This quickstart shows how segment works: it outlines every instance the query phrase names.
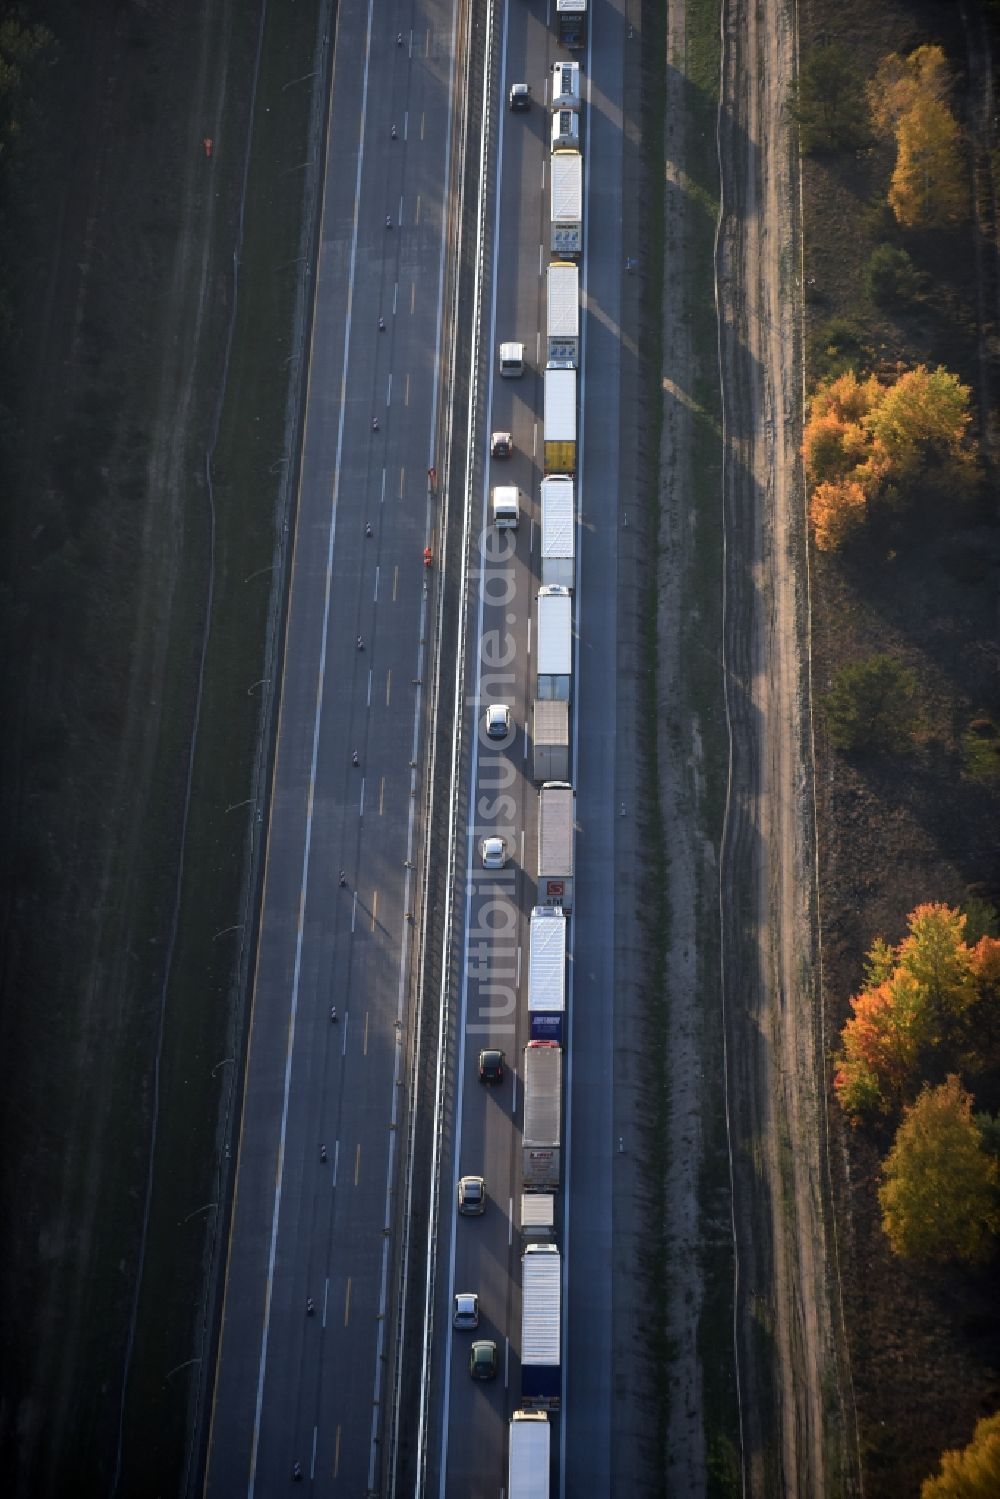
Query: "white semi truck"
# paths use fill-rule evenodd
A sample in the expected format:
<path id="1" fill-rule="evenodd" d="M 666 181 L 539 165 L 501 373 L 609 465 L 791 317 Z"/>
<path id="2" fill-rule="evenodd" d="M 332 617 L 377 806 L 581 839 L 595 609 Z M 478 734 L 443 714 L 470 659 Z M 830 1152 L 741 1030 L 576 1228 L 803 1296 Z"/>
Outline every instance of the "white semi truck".
<path id="1" fill-rule="evenodd" d="M 582 158 L 579 150 L 567 147 L 555 149 L 550 158 L 550 208 L 551 230 L 550 248 L 554 255 L 578 258 L 582 253 L 582 195 L 583 191 Z"/>
<path id="2" fill-rule="evenodd" d="M 561 907 L 536 906 L 531 913 L 529 936 L 528 1004 L 531 1040 L 550 1040 L 564 1044 L 563 1028 L 566 1010 L 566 967 L 567 949 L 565 912 Z"/>
<path id="3" fill-rule="evenodd" d="M 541 518 L 541 580 L 544 585 L 571 588 L 575 585 L 575 508 L 573 479 L 565 475 L 553 475 L 542 480 L 540 488 Z"/>
<path id="4" fill-rule="evenodd" d="M 575 473 L 577 462 L 577 415 L 576 410 L 577 376 L 575 369 L 546 369 L 544 373 L 543 402 L 543 454 L 545 475 L 571 475 Z"/>
<path id="5" fill-rule="evenodd" d="M 522 1259 L 522 1322 L 521 1363 L 522 1407 L 531 1410 L 558 1410 L 561 1400 L 561 1257 L 556 1245 L 533 1244 L 526 1246 Z"/>
<path id="6" fill-rule="evenodd" d="M 547 1412 L 518 1410 L 512 1414 L 509 1436 L 509 1464 L 508 1499 L 550 1499 L 550 1427 Z"/>
<path id="7" fill-rule="evenodd" d="M 577 264 L 566 261 L 552 261 L 547 270 L 546 322 L 547 342 L 547 366 L 551 368 L 577 369 L 579 360 L 579 334 L 580 316 L 579 293 L 579 270 Z"/>
<path id="8" fill-rule="evenodd" d="M 573 905 L 575 796 L 571 784 L 559 782 L 547 782 L 540 788 L 538 810 L 538 860 L 537 905 L 559 906 L 568 913 Z"/>
<path id="9" fill-rule="evenodd" d="M 536 653 L 537 697 L 541 699 L 569 700 L 571 692 L 573 643 L 572 638 L 572 596 L 568 588 L 542 586 L 537 597 L 537 649 Z"/>
<path id="10" fill-rule="evenodd" d="M 529 1041 L 523 1052 L 523 1086 L 522 1185 L 525 1190 L 555 1190 L 560 1182 L 562 1084 L 562 1049 L 555 1041 Z"/>

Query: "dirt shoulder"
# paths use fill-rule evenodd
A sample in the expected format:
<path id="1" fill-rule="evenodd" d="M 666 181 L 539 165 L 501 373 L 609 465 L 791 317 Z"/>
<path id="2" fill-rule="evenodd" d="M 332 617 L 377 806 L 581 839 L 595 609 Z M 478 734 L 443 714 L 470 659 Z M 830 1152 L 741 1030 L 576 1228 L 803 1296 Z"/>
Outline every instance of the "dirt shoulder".
<path id="1" fill-rule="evenodd" d="M 801 299 L 796 148 L 787 113 L 788 85 L 795 73 L 794 15 L 777 0 L 762 11 L 737 3 L 726 14 L 719 145 L 723 198 L 717 258 L 723 412 L 725 569 L 725 678 L 731 757 L 719 885 L 738 1276 L 737 1306 L 745 1460 L 753 1493 L 850 1493 L 858 1482 L 836 1276 L 828 1233 L 828 1176 L 824 1152 L 824 1079 L 820 1045 L 804 520 L 798 452 L 801 440 Z"/>

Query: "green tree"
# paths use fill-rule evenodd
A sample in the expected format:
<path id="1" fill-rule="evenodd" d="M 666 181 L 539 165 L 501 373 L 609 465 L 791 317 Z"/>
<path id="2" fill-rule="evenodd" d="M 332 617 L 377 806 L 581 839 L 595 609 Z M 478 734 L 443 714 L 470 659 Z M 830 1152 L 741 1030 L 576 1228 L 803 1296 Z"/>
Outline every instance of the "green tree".
<path id="1" fill-rule="evenodd" d="M 916 679 L 914 673 L 887 655 L 875 654 L 841 669 L 825 699 L 828 729 L 833 746 L 844 751 L 883 751 L 897 749 L 912 736 L 917 720 L 916 697 Z"/>
<path id="2" fill-rule="evenodd" d="M 869 122 L 862 77 L 849 52 L 842 44 L 835 42 L 825 46 L 814 47 L 806 54 L 793 94 L 792 113 L 800 128 L 803 152 L 850 147 L 860 143 L 869 136 Z"/>
<path id="3" fill-rule="evenodd" d="M 1000 1411 L 977 1422 L 971 1442 L 965 1449 L 946 1451 L 941 1458 L 939 1474 L 926 1479 L 922 1485 L 920 1499 L 995 1499 L 1000 1492 Z"/>
<path id="4" fill-rule="evenodd" d="M 1000 1167 L 984 1150 L 982 1138 L 971 1115 L 971 1095 L 962 1088 L 957 1076 L 952 1075 L 936 1089 L 925 1086 L 914 1104 L 906 1109 L 892 1148 L 883 1165 L 878 1195 L 882 1213 L 882 1226 L 896 1255 L 918 1261 L 980 1263 L 990 1256 L 1000 1221 L 997 1190 Z"/>
<path id="5" fill-rule="evenodd" d="M 865 285 L 869 298 L 878 305 L 886 308 L 906 306 L 919 298 L 924 278 L 914 265 L 911 258 L 905 249 L 883 242 L 872 252 L 865 269 Z"/>
<path id="6" fill-rule="evenodd" d="M 966 485 L 974 472 L 974 450 L 965 442 L 971 418 L 970 406 L 971 388 L 961 383 L 957 376 L 940 366 L 931 371 L 922 365 L 904 373 L 885 389 L 881 399 L 864 420 L 876 444 L 886 456 L 889 476 L 895 484 L 925 475 L 932 469 L 949 485 Z"/>

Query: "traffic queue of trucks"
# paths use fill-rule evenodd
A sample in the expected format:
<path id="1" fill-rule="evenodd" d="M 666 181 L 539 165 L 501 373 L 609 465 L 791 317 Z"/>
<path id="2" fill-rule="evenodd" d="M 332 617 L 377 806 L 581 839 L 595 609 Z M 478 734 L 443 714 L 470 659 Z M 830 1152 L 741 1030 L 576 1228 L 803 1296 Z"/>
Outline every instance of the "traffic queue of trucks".
<path id="1" fill-rule="evenodd" d="M 514 1411 L 509 1428 L 508 1499 L 549 1499 L 551 1432 L 548 1414 L 561 1405 L 561 1254 L 555 1241 L 557 1192 L 561 1184 L 563 1059 L 567 1042 L 567 929 L 574 896 L 575 794 L 571 780 L 569 721 L 573 674 L 573 592 L 576 582 L 577 374 L 580 362 L 580 299 L 578 258 L 583 254 L 583 178 L 580 142 L 581 71 L 577 62 L 559 62 L 552 68 L 550 187 L 551 250 L 555 258 L 547 269 L 541 506 L 541 575 L 537 596 L 536 670 L 532 711 L 532 776 L 539 788 L 536 904 L 530 918 L 528 977 L 529 1036 L 523 1055 L 522 1187 L 520 1217 L 522 1243 L 521 1409 Z M 585 45 L 587 0 L 555 0 L 559 40 L 572 51 Z M 492 501 L 495 526 L 517 525 L 521 497 L 497 491 Z M 508 347 L 508 373 L 516 363 Z"/>

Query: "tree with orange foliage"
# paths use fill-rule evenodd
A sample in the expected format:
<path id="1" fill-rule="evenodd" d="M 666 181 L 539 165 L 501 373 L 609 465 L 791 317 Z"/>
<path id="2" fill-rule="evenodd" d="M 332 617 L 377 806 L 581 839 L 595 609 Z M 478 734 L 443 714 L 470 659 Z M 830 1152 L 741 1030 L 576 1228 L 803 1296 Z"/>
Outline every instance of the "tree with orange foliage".
<path id="1" fill-rule="evenodd" d="M 837 551 L 863 528 L 872 501 L 886 485 L 904 485 L 930 476 L 949 490 L 967 487 L 975 472 L 975 447 L 968 441 L 970 389 L 941 366 L 932 371 L 921 365 L 884 384 L 872 375 L 861 381 L 851 370 L 818 389 L 812 399 L 802 447 L 807 480 L 812 487 L 809 512 L 816 546 L 823 551 Z"/>
<path id="2" fill-rule="evenodd" d="M 851 541 L 863 528 L 868 518 L 868 498 L 862 485 L 854 480 L 841 478 L 820 483 L 814 488 L 809 504 L 809 515 L 817 548 L 822 551 L 835 552 Z"/>
<path id="3" fill-rule="evenodd" d="M 918 984 L 910 976 L 897 970 L 892 978 L 851 998 L 853 1013 L 842 1031 L 842 1049 L 833 1086 L 843 1109 L 853 1117 L 871 1113 L 889 1114 L 897 1108 L 915 1083 L 921 1049 L 926 1040 L 927 1019 L 924 996 Z"/>
<path id="4" fill-rule="evenodd" d="M 850 1001 L 853 1013 L 843 1028 L 834 1081 L 835 1094 L 844 1110 L 855 1121 L 866 1114 L 891 1114 L 913 1093 L 922 1058 L 947 1047 L 947 1057 L 974 1069 L 992 1045 L 992 1022 L 1000 995 L 1000 940 L 985 936 L 971 949 L 965 941 L 966 914 L 942 903 L 924 903 L 909 913 L 907 936 L 893 949 L 878 938 L 867 958 L 865 985 Z"/>

